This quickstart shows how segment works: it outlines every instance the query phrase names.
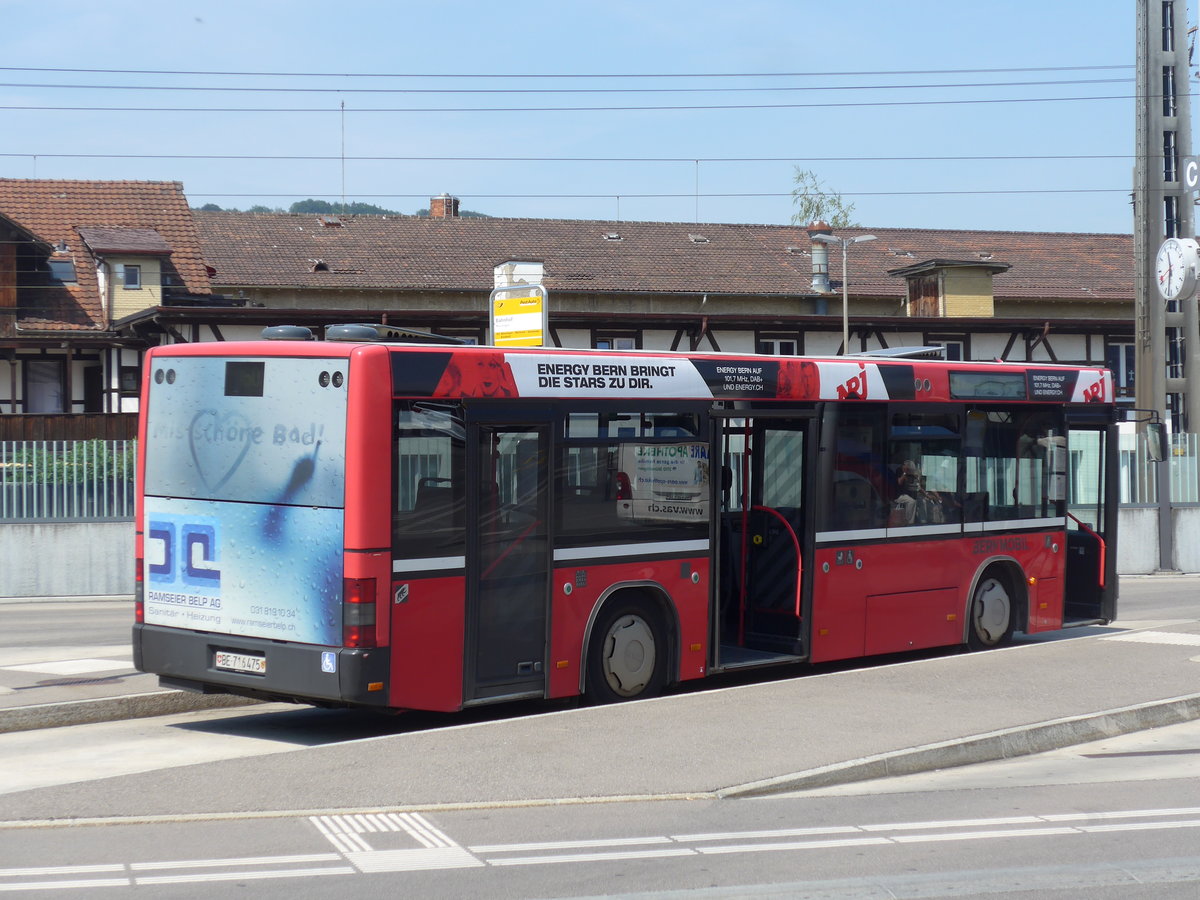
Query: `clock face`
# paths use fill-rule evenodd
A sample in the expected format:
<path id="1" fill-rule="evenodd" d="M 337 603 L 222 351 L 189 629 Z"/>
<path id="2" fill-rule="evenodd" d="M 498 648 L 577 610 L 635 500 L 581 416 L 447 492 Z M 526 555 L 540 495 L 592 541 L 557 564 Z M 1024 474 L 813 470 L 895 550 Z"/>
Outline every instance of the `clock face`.
<path id="1" fill-rule="evenodd" d="M 1156 261 L 1156 282 L 1160 295 L 1167 300 L 1174 300 L 1189 296 L 1194 292 L 1197 280 L 1197 245 L 1195 241 L 1171 238 L 1164 242 L 1159 251 Z"/>

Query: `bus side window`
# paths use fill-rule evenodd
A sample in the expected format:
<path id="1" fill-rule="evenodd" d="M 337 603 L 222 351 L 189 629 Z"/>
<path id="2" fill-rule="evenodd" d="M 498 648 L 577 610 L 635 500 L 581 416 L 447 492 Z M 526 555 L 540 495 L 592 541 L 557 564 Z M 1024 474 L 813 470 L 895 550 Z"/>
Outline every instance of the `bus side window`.
<path id="1" fill-rule="evenodd" d="M 428 552 L 442 552 L 465 541 L 465 440 L 461 419 L 449 409 L 436 409 L 413 405 L 402 405 L 397 414 L 395 472 L 395 496 L 393 508 L 393 535 L 397 554 L 409 557 Z"/>
<path id="2" fill-rule="evenodd" d="M 1061 463 L 1054 454 L 1061 452 L 1064 431 L 1060 415 L 1009 407 L 976 409 L 968 411 L 964 450 L 967 500 L 964 505 L 969 521 L 1001 521 L 1062 514 L 1062 485 L 1054 478 L 1059 473 L 1052 463 Z"/>
<path id="3" fill-rule="evenodd" d="M 887 522 L 886 475 L 883 462 L 884 407 L 873 405 L 851 407 L 847 405 L 839 409 L 835 435 L 832 439 L 835 444 L 832 479 L 825 517 L 824 530 L 839 531 L 883 528 Z"/>
<path id="4" fill-rule="evenodd" d="M 957 414 L 944 412 L 918 412 L 896 411 L 891 416 L 888 450 L 891 463 L 891 508 L 889 516 L 889 527 L 912 525 L 932 525 L 960 522 L 962 515 L 962 498 L 958 482 L 958 465 L 961 447 Z"/>

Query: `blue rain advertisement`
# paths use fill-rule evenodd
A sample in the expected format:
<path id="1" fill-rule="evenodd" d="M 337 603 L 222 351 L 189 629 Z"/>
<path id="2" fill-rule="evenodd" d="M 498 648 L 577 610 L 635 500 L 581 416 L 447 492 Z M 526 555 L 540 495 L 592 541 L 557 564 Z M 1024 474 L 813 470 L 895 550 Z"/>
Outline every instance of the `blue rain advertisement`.
<path id="1" fill-rule="evenodd" d="M 210 358 L 155 360 L 147 426 L 145 521 L 145 622 L 153 624 L 326 645 L 340 644 L 345 450 L 346 361 L 302 359 L 233 360 Z"/>

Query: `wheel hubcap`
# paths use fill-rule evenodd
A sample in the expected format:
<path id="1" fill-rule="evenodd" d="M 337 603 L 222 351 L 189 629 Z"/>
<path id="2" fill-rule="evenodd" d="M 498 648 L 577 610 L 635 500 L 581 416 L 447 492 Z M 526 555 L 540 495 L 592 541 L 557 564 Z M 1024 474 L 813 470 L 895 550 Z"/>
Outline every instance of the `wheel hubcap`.
<path id="1" fill-rule="evenodd" d="M 618 619 L 607 634 L 603 659 L 605 677 L 611 690 L 624 697 L 632 697 L 643 691 L 653 675 L 656 657 L 653 632 L 643 618 L 630 614 Z"/>
<path id="2" fill-rule="evenodd" d="M 1006 589 L 996 579 L 989 579 L 977 590 L 974 608 L 974 619 L 976 631 L 981 640 L 988 644 L 998 643 L 1007 631 L 1011 613 L 1011 604 Z"/>

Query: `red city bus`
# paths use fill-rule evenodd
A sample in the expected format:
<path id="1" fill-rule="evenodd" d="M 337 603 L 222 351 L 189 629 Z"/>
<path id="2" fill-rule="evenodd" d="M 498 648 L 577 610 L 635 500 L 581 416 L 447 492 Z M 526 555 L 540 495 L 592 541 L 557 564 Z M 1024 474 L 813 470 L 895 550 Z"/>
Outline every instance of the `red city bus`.
<path id="1" fill-rule="evenodd" d="M 135 664 L 172 687 L 315 704 L 447 711 L 508 699 L 584 696 L 600 702 L 651 696 L 668 685 L 740 667 L 835 660 L 961 644 L 980 649 L 1006 643 L 1012 635 L 1114 620 L 1116 613 L 1117 433 L 1111 376 L 1103 367 L 964 362 L 871 356 L 822 358 L 431 345 L 390 341 L 386 326 L 334 326 L 323 340 L 276 340 L 160 346 L 146 356 L 139 449 L 137 527 L 138 583 Z M 281 328 L 263 337 L 307 336 L 306 329 Z"/>

